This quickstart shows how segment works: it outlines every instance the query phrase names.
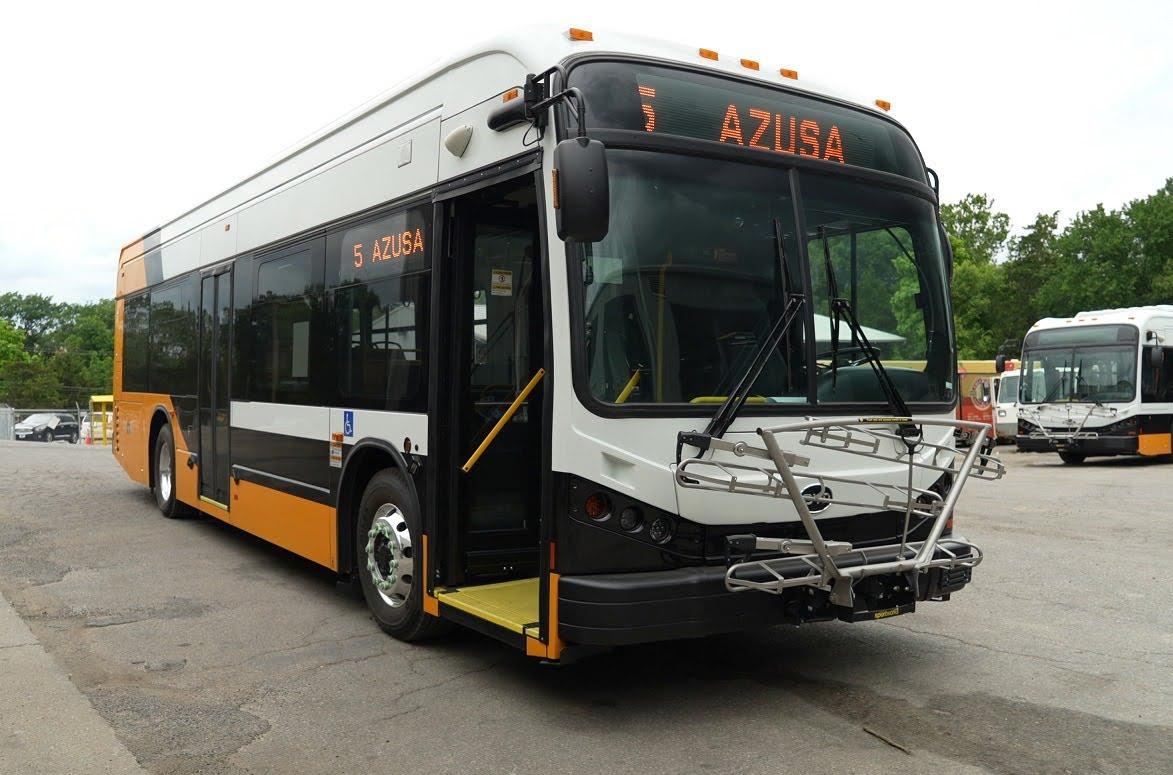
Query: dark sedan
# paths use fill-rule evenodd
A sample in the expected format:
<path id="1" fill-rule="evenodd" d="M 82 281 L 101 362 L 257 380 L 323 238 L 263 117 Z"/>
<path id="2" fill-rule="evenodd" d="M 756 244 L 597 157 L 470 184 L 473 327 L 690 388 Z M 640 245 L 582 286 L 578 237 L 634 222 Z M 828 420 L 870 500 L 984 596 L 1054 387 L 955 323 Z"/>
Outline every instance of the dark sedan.
<path id="1" fill-rule="evenodd" d="M 42 441 L 66 440 L 72 443 L 77 443 L 80 437 L 79 425 L 76 418 L 68 414 L 48 413 L 36 413 L 17 423 L 14 428 L 14 433 L 16 440 Z"/>

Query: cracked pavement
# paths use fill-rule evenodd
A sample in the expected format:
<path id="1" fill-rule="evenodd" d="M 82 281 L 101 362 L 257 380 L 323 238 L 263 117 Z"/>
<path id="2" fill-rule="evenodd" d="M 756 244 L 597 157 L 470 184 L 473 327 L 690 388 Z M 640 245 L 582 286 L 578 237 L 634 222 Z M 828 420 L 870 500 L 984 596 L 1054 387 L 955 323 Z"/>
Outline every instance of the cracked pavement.
<path id="1" fill-rule="evenodd" d="M 958 507 L 957 528 L 988 554 L 972 585 L 945 604 L 925 603 L 914 615 L 855 625 L 830 623 L 627 648 L 554 670 L 467 630 L 418 647 L 393 641 L 374 627 L 361 602 L 336 593 L 330 573 L 211 519 L 164 520 L 146 490 L 130 482 L 107 452 L 58 444 L 0 443 L 0 590 L 43 648 L 142 768 L 155 773 L 269 773 L 411 769 L 442 773 L 703 772 L 707 773 L 864 772 L 1126 773 L 1159 770 L 1173 763 L 1173 530 L 1168 493 L 1173 463 L 1113 459 L 1063 467 L 1055 456 L 1003 453 L 1010 471 L 1002 483 L 972 482 Z M 0 771 L 11 743 L 0 708 Z"/>

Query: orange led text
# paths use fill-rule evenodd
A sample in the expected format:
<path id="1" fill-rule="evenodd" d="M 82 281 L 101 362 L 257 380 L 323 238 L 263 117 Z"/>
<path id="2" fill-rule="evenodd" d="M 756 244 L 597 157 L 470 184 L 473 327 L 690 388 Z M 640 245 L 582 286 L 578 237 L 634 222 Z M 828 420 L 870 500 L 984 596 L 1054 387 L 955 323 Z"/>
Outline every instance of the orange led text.
<path id="1" fill-rule="evenodd" d="M 402 258 L 423 251 L 425 247 L 422 229 L 417 229 L 413 232 L 409 230 L 398 233 L 376 237 L 371 243 L 359 242 L 353 245 L 354 266 L 357 270 L 367 264 L 373 265 L 385 261 Z"/>
<path id="2" fill-rule="evenodd" d="M 750 108 L 743 123 L 742 116 L 736 105 L 730 104 L 725 111 L 718 142 L 734 142 L 740 145 L 776 152 L 802 155 L 845 163 L 843 141 L 839 127 L 833 124 L 826 130 L 815 120 L 782 115 L 758 108 Z"/>

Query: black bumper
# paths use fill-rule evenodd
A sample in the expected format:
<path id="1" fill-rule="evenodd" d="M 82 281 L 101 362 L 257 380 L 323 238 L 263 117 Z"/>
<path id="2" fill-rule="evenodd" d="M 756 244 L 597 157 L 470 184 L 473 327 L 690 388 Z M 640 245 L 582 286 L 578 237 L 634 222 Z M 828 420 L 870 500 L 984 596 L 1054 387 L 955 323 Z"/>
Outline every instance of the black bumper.
<path id="1" fill-rule="evenodd" d="M 858 605 L 854 611 L 830 604 L 825 593 L 806 587 L 791 588 L 778 595 L 755 591 L 729 592 L 725 587 L 725 566 L 704 566 L 652 572 L 604 574 L 560 577 L 558 587 L 560 636 L 568 642 L 596 646 L 613 646 L 685 638 L 764 627 L 784 623 L 797 623 L 838 618 L 853 621 L 878 618 Z M 919 576 L 916 596 L 898 607 L 901 614 L 912 610 L 916 599 L 942 598 L 962 588 L 970 579 L 970 569 L 932 570 Z M 857 583 L 857 595 L 886 581 L 903 586 L 907 580 L 898 576 L 871 577 Z M 868 559 L 873 562 L 895 560 L 895 551 L 885 554 L 871 550 Z M 968 548 L 944 538 L 941 543 L 962 556 L 968 556 Z M 778 566 L 799 574 L 807 566 L 798 558 L 789 559 L 794 567 Z M 842 568 L 862 563 L 862 558 L 849 556 L 839 561 Z"/>
<path id="2" fill-rule="evenodd" d="M 1137 454 L 1138 448 L 1137 436 L 1103 436 L 1088 438 L 1067 440 L 1035 437 L 1020 435 L 1016 439 L 1018 450 L 1024 452 L 1067 452 L 1089 456 L 1132 455 Z"/>

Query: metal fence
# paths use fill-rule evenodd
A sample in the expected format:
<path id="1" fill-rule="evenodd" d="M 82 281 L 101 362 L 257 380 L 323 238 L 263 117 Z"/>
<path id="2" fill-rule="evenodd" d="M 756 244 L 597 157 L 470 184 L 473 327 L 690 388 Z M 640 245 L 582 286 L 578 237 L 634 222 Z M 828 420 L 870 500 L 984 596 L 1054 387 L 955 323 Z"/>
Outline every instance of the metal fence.
<path id="1" fill-rule="evenodd" d="M 43 413 L 67 415 L 73 417 L 78 423 L 80 428 L 82 420 L 88 412 L 77 407 L 69 408 L 35 408 L 19 409 L 0 403 L 0 441 L 10 441 L 15 439 L 14 428 L 17 423 L 34 414 Z M 101 420 L 99 417 L 99 430 Z"/>

